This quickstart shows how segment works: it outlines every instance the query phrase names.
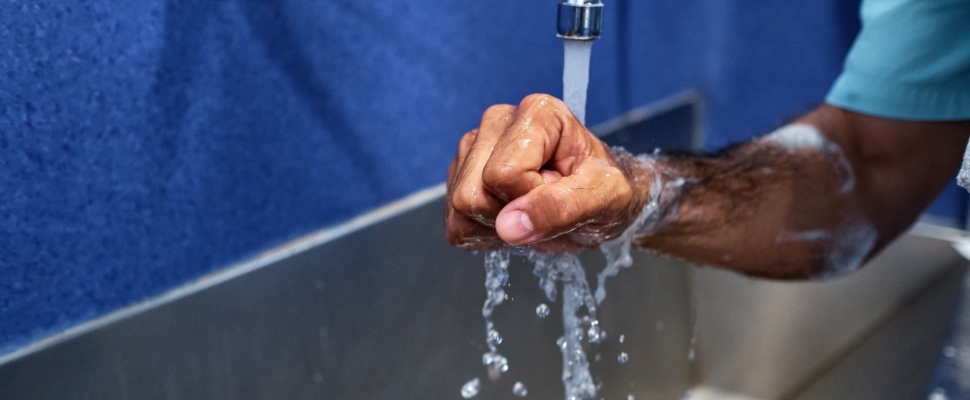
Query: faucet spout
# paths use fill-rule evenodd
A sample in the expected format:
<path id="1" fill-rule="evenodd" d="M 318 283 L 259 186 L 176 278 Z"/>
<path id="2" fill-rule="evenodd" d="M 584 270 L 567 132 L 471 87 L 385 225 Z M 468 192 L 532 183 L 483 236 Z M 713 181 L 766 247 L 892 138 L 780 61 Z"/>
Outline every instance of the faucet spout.
<path id="1" fill-rule="evenodd" d="M 598 39 L 601 35 L 603 20 L 603 3 L 599 0 L 565 0 L 559 4 L 558 8 L 557 29 L 557 35 L 563 39 L 578 40 L 593 40 Z"/>

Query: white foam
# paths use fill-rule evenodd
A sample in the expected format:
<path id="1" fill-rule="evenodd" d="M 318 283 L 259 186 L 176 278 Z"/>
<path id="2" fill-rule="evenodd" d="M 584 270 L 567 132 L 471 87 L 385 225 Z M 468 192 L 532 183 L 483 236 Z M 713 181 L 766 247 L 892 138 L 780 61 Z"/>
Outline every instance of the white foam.
<path id="1" fill-rule="evenodd" d="M 958 184 L 962 187 L 970 191 L 970 141 L 968 144 L 964 157 L 962 165 L 957 178 Z"/>
<path id="2" fill-rule="evenodd" d="M 776 243 L 794 242 L 803 241 L 819 241 L 828 240 L 832 235 L 830 231 L 826 230 L 808 230 L 804 231 L 783 231 L 777 234 L 775 240 Z"/>
<path id="3" fill-rule="evenodd" d="M 878 232 L 873 224 L 863 219 L 856 219 L 843 225 L 835 237 L 835 242 L 826 258 L 828 270 L 819 277 L 825 278 L 838 277 L 858 270 L 864 262 L 866 257 L 874 247 L 878 238 Z"/>
<path id="4" fill-rule="evenodd" d="M 791 124 L 781 127 L 763 138 L 763 139 L 775 142 L 786 149 L 792 150 L 808 148 L 813 148 L 823 150 L 829 142 L 819 130 L 813 126 L 805 124 Z"/>
<path id="5" fill-rule="evenodd" d="M 816 127 L 806 124 L 788 124 L 760 139 L 773 142 L 785 149 L 792 151 L 806 149 L 814 149 L 820 152 L 832 163 L 833 173 L 843 180 L 838 192 L 843 194 L 850 193 L 855 187 L 855 175 L 852 166 L 845 157 L 842 149 L 838 144 L 827 139 Z"/>

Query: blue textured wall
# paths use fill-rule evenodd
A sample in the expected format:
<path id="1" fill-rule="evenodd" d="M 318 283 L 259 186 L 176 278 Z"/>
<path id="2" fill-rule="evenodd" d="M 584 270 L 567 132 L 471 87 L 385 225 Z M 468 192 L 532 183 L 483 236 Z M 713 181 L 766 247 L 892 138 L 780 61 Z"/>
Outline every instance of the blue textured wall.
<path id="1" fill-rule="evenodd" d="M 0 353 L 161 292 L 270 247 L 444 180 L 446 170 L 460 135 L 477 124 L 478 115 L 491 103 L 514 102 L 531 92 L 561 93 L 561 43 L 552 36 L 555 0 L 428 1 L 424 0 L 262 0 L 136 1 L 103 0 L 5 1 L 0 7 Z M 700 88 L 708 97 L 708 144 L 713 148 L 760 133 L 820 101 L 840 68 L 842 58 L 857 27 L 855 6 L 837 0 L 797 3 L 779 0 L 617 0 L 608 3 L 606 35 L 594 48 L 589 117 L 592 124 L 685 88 Z"/>

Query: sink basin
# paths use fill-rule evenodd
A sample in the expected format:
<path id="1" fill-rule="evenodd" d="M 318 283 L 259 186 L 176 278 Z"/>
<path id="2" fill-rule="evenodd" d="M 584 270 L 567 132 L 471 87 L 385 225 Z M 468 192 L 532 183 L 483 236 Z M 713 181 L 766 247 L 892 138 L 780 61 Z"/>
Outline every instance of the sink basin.
<path id="1" fill-rule="evenodd" d="M 482 258 L 447 245 L 441 221 L 441 186 L 335 228 L 309 237 L 250 262 L 226 270 L 149 302 L 92 322 L 4 358 L 0 367 L 0 399 L 321 399 L 458 398 L 462 384 L 478 376 L 483 382 L 479 399 L 515 399 L 510 388 L 518 380 L 527 385 L 530 398 L 562 399 L 561 358 L 554 341 L 562 334 L 561 317 L 555 312 L 545 319 L 535 316 L 535 307 L 545 301 L 528 264 L 517 258 L 511 267 L 509 300 L 495 312 L 495 323 L 506 339 L 499 348 L 510 360 L 510 371 L 499 381 L 490 381 L 480 359 L 486 347 L 480 310 L 484 297 Z M 713 269 L 698 268 L 638 251 L 635 264 L 607 282 L 608 296 L 599 311 L 608 340 L 589 349 L 594 374 L 603 382 L 603 398 L 678 399 L 689 389 L 693 399 L 910 399 L 923 396 L 960 286 L 965 263 L 946 241 L 946 229 L 920 225 L 857 274 L 831 282 L 787 283 L 760 281 Z M 591 274 L 604 265 L 602 255 L 591 252 L 582 256 Z M 694 330 L 696 358 L 688 360 Z M 615 359 L 621 351 L 630 354 L 624 365 Z"/>
<path id="2" fill-rule="evenodd" d="M 958 237 L 958 231 L 927 225 L 918 225 L 856 274 L 829 282 L 789 283 L 757 281 L 714 270 L 703 270 L 696 273 L 694 288 L 698 299 L 698 361 L 693 367 L 694 384 L 706 388 L 698 398 L 720 399 L 739 393 L 751 399 L 909 399 L 924 398 L 955 306 L 963 286 L 965 263 L 947 239 Z"/>

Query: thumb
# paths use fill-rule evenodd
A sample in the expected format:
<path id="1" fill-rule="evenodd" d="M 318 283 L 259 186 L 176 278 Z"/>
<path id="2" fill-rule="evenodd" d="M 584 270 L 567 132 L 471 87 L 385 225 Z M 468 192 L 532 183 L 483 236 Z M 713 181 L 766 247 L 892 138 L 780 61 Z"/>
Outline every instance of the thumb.
<path id="1" fill-rule="evenodd" d="M 632 190 L 621 173 L 615 169 L 608 169 L 580 172 L 555 181 L 540 185 L 525 195 L 507 204 L 498 215 L 496 221 L 496 232 L 505 242 L 515 245 L 527 245 L 571 232 L 579 228 L 592 228 L 583 230 L 587 233 L 608 235 L 613 232 L 597 232 L 597 229 L 606 230 L 627 224 L 629 206 L 632 196 Z"/>

